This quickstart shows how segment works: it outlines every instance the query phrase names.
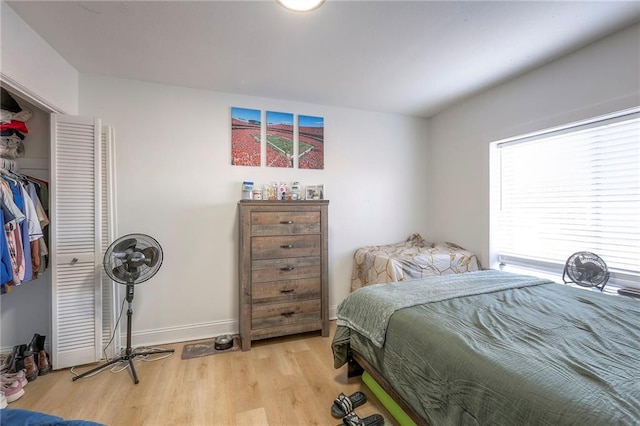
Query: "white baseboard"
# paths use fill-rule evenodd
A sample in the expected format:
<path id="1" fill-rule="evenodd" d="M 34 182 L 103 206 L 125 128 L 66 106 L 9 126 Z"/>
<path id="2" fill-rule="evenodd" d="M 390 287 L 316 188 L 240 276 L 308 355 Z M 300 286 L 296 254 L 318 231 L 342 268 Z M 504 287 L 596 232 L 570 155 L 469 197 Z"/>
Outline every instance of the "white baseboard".
<path id="1" fill-rule="evenodd" d="M 132 347 L 147 346 L 152 346 L 175 343 L 206 339 L 212 338 L 224 334 L 236 334 L 239 330 L 239 321 L 234 319 L 234 320 L 217 321 L 215 322 L 185 325 L 177 327 L 169 327 L 165 328 L 133 332 L 132 335 Z M 337 305 L 329 308 L 329 317 L 331 321 L 336 318 Z M 126 333 L 121 336 L 122 347 L 126 346 Z"/>
<path id="2" fill-rule="evenodd" d="M 184 342 L 211 338 L 223 334 L 234 334 L 238 333 L 239 327 L 238 320 L 229 320 L 208 323 L 192 324 L 175 327 L 132 332 L 132 347 L 147 346 L 151 346 L 174 343 Z M 126 334 L 121 335 L 123 346 L 126 346 Z"/>
<path id="3" fill-rule="evenodd" d="M 239 327 L 238 320 L 226 320 L 207 323 L 192 324 L 175 327 L 132 332 L 132 347 L 148 346 L 152 346 L 206 339 L 212 338 L 224 334 L 234 334 L 238 333 Z M 329 320 L 336 320 L 336 315 L 337 305 L 329 307 Z M 12 348 L 9 347 L 5 348 L 0 348 L 0 353 L 5 354 L 11 353 Z M 121 345 L 124 349 L 126 345 L 126 334 L 121 334 Z"/>

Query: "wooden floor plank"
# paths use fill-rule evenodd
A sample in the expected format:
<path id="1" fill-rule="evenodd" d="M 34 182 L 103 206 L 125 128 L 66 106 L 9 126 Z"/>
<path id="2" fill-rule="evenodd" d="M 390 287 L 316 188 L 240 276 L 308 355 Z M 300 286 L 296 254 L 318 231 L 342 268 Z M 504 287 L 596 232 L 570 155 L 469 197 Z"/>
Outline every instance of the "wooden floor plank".
<path id="1" fill-rule="evenodd" d="M 330 343 L 335 330 L 335 321 L 331 321 L 331 337 L 322 338 L 318 332 L 252 342 L 252 350 L 245 352 L 239 351 L 192 359 L 181 360 L 183 344 L 166 345 L 162 347 L 176 349 L 170 358 L 147 362 L 136 358 L 135 366 L 140 382 L 135 385 L 128 370 L 115 373 L 108 369 L 94 376 L 72 381 L 73 374 L 68 369 L 52 372 L 28 384 L 23 397 L 8 406 L 43 412 L 69 419 L 91 420 L 111 426 L 164 425 L 198 426 L 265 425 L 338 425 L 342 420 L 331 417 L 330 408 L 339 392 L 349 395 L 359 390 L 367 394 L 368 402 L 355 410 L 362 417 L 380 412 L 386 419 L 392 419 L 359 378 L 347 379 L 346 368 L 334 369 Z M 76 374 L 88 371 L 96 365 L 73 369 Z"/>

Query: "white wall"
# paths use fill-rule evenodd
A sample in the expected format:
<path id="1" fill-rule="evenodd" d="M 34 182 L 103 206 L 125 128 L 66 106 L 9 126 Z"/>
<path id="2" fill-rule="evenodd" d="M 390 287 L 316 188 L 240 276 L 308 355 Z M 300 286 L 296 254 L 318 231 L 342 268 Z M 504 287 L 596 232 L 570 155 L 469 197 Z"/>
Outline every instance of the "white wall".
<path id="1" fill-rule="evenodd" d="M 10 83 L 15 89 L 26 92 L 55 111 L 71 114 L 78 114 L 78 72 L 19 17 L 3 0 L 0 4 L 1 55 L 0 68 L 3 79 Z"/>
<path id="2" fill-rule="evenodd" d="M 0 71 L 3 85 L 12 89 L 20 105 L 34 111 L 34 116 L 26 123 L 30 131 L 25 140 L 25 158 L 19 159 L 20 169 L 33 176 L 48 179 L 49 173 L 49 112 L 54 111 L 78 114 L 79 73 L 4 3 L 0 1 Z M 3 295 L 0 299 L 1 324 L 0 331 L 0 351 L 5 352 L 10 351 L 13 346 L 19 344 L 28 344 L 34 333 L 49 335 L 51 320 L 51 285 L 50 270 L 41 277 L 13 289 L 11 293 Z M 44 106 L 47 113 L 37 109 Z"/>
<path id="3" fill-rule="evenodd" d="M 165 260 L 157 276 L 136 288 L 134 323 L 134 344 L 184 340 L 237 331 L 238 308 L 237 253 L 237 207 L 243 179 L 265 184 L 274 181 L 300 181 L 302 185 L 325 184 L 329 207 L 329 285 L 330 315 L 349 291 L 353 253 L 360 246 L 401 241 L 413 232 L 425 233 L 427 193 L 425 189 L 427 120 L 340 108 L 229 94 L 95 76 L 82 75 L 80 79 L 80 110 L 82 115 L 99 117 L 116 129 L 118 226 L 120 235 L 133 232 L 147 233 L 157 238 L 164 248 Z M 325 170 L 309 170 L 236 166 L 230 165 L 230 110 L 232 106 L 319 116 L 325 118 Z"/>
<path id="4" fill-rule="evenodd" d="M 483 265 L 489 266 L 489 144 L 493 141 L 640 105 L 640 25 L 635 25 L 502 85 L 487 91 L 454 106 L 432 118 L 429 124 L 429 148 L 430 170 L 428 181 L 429 204 L 428 208 L 429 234 L 434 238 L 454 241 L 481 255 Z"/>

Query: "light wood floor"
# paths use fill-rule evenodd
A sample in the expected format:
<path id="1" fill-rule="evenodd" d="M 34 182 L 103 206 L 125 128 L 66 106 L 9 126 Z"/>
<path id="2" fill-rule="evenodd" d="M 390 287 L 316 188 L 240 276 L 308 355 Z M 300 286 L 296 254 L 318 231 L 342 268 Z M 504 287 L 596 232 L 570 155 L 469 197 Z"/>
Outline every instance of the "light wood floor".
<path id="1" fill-rule="evenodd" d="M 39 411 L 69 419 L 90 420 L 112 426 L 165 425 L 338 425 L 342 421 L 332 417 L 329 411 L 334 399 L 341 391 L 348 395 L 359 390 L 367 394 L 368 402 L 355 410 L 362 417 L 380 412 L 386 419 L 392 419 L 359 378 L 347 379 L 346 366 L 335 370 L 330 344 L 335 330 L 335 321 L 331 321 L 331 337 L 322 338 L 319 332 L 253 342 L 251 351 L 239 351 L 186 360 L 181 359 L 183 344 L 166 345 L 162 348 L 174 348 L 175 352 L 171 357 L 153 362 L 143 362 L 138 357 L 135 365 L 140 382 L 135 385 L 128 370 L 115 374 L 107 369 L 95 376 L 72 381 L 73 374 L 68 369 L 56 371 L 40 377 L 26 386 L 24 396 L 8 407 Z M 77 374 L 89 370 L 93 365 L 74 369 Z"/>

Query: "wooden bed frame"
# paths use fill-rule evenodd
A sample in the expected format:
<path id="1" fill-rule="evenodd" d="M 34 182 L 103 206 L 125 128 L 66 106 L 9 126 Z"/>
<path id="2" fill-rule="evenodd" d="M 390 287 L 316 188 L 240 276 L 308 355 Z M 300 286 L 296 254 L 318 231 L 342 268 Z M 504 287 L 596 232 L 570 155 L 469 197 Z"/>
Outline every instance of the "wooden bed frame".
<path id="1" fill-rule="evenodd" d="M 347 376 L 349 378 L 361 376 L 365 369 L 383 389 L 417 425 L 423 425 L 427 426 L 428 422 L 417 414 L 403 399 L 385 378 L 360 354 L 356 351 L 350 348 L 347 363 L 348 367 Z"/>

